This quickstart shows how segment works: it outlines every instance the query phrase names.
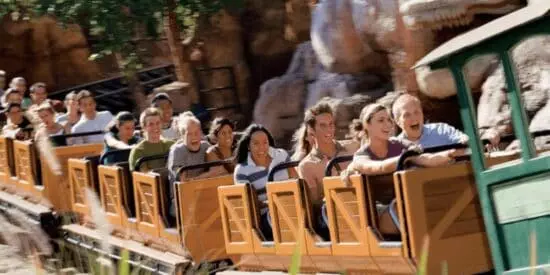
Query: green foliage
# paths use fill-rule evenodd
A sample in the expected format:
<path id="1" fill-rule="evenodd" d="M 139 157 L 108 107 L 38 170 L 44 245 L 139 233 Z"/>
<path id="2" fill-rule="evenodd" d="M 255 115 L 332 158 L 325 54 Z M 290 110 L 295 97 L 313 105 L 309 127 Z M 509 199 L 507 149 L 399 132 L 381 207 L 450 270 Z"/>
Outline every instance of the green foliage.
<path id="1" fill-rule="evenodd" d="M 125 275 L 130 274 L 130 266 L 128 261 L 129 259 L 129 251 L 125 249 L 125 250 L 122 251 L 121 260 L 120 259 L 119 264 L 118 273 L 121 275 Z"/>
<path id="2" fill-rule="evenodd" d="M 164 17 L 169 12 L 168 4 L 172 2 L 175 7 L 172 11 L 176 13 L 181 30 L 191 27 L 199 14 L 212 14 L 224 8 L 234 8 L 242 5 L 244 0 L 102 0 L 0 0 L 0 16 L 11 13 L 16 20 L 28 18 L 32 16 L 51 15 L 63 24 L 80 24 L 94 39 L 91 60 L 115 53 L 120 53 L 124 59 L 131 59 L 125 61 L 125 66 L 132 66 L 129 70 L 135 70 L 138 63 L 135 59 L 138 50 L 136 43 L 132 40 L 140 34 L 144 34 L 149 38 L 156 39 L 161 31 Z"/>

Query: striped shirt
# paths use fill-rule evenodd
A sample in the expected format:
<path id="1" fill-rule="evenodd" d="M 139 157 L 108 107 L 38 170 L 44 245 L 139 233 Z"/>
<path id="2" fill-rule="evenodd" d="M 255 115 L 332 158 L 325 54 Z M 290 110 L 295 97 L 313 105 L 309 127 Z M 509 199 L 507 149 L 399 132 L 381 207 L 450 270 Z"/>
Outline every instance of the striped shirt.
<path id="1" fill-rule="evenodd" d="M 246 163 L 241 163 L 236 166 L 234 173 L 234 180 L 236 184 L 250 183 L 254 188 L 260 201 L 267 201 L 266 187 L 269 172 L 277 165 L 281 163 L 290 161 L 290 155 L 283 149 L 269 147 L 269 154 L 272 160 L 268 168 L 261 166 L 257 166 L 252 159 L 250 152 Z M 277 171 L 274 175 L 274 181 L 288 180 L 289 176 L 287 169 Z M 261 214 L 267 213 L 268 209 L 263 207 L 261 210 Z"/>

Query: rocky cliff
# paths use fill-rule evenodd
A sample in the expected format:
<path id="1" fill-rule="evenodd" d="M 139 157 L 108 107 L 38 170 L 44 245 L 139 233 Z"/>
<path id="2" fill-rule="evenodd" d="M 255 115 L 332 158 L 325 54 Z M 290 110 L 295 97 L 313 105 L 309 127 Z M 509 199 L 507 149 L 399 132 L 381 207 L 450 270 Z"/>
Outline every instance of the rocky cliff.
<path id="1" fill-rule="evenodd" d="M 1 19 L 0 30 L 0 69 L 5 70 L 8 78 L 19 76 L 25 77 L 29 83 L 41 81 L 46 83 L 53 88 L 70 86 L 97 79 L 101 74 L 98 66 L 92 62 L 88 60 L 90 53 L 86 39 L 78 26 L 72 25 L 65 29 L 57 25 L 56 21 L 48 17 L 43 17 L 37 19 L 12 21 L 11 17 L 7 16 Z"/>

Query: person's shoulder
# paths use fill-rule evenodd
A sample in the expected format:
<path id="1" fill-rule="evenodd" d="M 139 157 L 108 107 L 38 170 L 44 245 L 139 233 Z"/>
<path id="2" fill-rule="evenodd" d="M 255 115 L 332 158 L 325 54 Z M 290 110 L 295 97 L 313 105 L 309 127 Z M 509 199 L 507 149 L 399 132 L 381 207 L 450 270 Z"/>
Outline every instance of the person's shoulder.
<path id="1" fill-rule="evenodd" d="M 180 146 L 180 147 L 184 144 L 182 143 L 177 143 L 176 141 L 169 139 L 161 139 L 161 143 L 166 146 L 172 148 L 176 148 L 174 147 Z"/>
<path id="2" fill-rule="evenodd" d="M 114 133 L 110 131 L 109 131 L 104 134 L 104 138 L 114 138 L 118 140 L 118 135 L 117 135 Z"/>
<path id="3" fill-rule="evenodd" d="M 201 149 L 206 151 L 207 150 L 213 145 L 208 142 L 203 140 L 201 142 Z"/>
<path id="4" fill-rule="evenodd" d="M 136 144 L 131 150 L 131 154 L 134 153 L 132 154 L 140 153 L 140 154 L 145 151 L 146 144 L 146 140 L 142 140 Z"/>
<path id="5" fill-rule="evenodd" d="M 299 162 L 299 166 L 309 165 L 307 164 L 312 163 L 314 162 L 314 159 L 311 153 L 311 152 L 309 153 L 302 158 Z"/>
<path id="6" fill-rule="evenodd" d="M 250 166 L 249 166 L 245 163 L 240 163 L 236 164 L 233 174 L 234 173 L 236 175 L 243 175 L 250 174 L 251 172 Z"/>
<path id="7" fill-rule="evenodd" d="M 57 113 L 55 117 L 56 122 L 60 122 L 61 121 L 67 120 L 68 114 L 66 113 Z"/>
<path id="8" fill-rule="evenodd" d="M 216 149 L 216 146 L 215 145 L 211 145 L 207 148 L 206 153 L 209 154 L 214 153 Z"/>
<path id="9" fill-rule="evenodd" d="M 318 162 L 310 155 L 312 154 L 307 154 L 299 163 L 298 165 L 298 169 L 303 170 L 307 170 L 312 166 L 316 165 Z"/>
<path id="10" fill-rule="evenodd" d="M 106 111 L 98 111 L 97 114 L 98 116 L 105 117 L 113 117 L 112 113 L 110 111 L 104 110 Z"/>
<path id="11" fill-rule="evenodd" d="M 81 129 L 85 127 L 87 121 L 82 119 L 79 119 L 72 127 L 72 131 L 75 132 L 80 131 L 85 129 Z"/>
<path id="12" fill-rule="evenodd" d="M 447 123 L 441 122 L 437 122 L 433 123 L 425 124 L 425 128 L 431 131 L 435 131 L 439 133 L 444 132 L 446 132 L 451 130 L 455 130 L 456 128 L 451 125 Z"/>
<path id="13" fill-rule="evenodd" d="M 288 153 L 285 149 L 279 148 L 271 148 L 272 152 L 274 158 L 279 158 L 286 159 L 290 157 Z"/>

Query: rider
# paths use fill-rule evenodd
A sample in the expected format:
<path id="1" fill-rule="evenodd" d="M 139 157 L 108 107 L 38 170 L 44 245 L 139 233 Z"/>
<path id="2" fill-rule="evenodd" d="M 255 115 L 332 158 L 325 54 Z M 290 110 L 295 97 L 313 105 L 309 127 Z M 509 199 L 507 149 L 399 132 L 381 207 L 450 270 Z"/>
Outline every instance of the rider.
<path id="1" fill-rule="evenodd" d="M 402 129 L 402 133 L 397 137 L 421 146 L 425 148 L 460 143 L 468 143 L 468 136 L 447 123 L 424 123 L 424 116 L 421 103 L 418 98 L 408 94 L 403 94 L 397 98 L 393 104 L 392 111 L 396 124 Z"/>

